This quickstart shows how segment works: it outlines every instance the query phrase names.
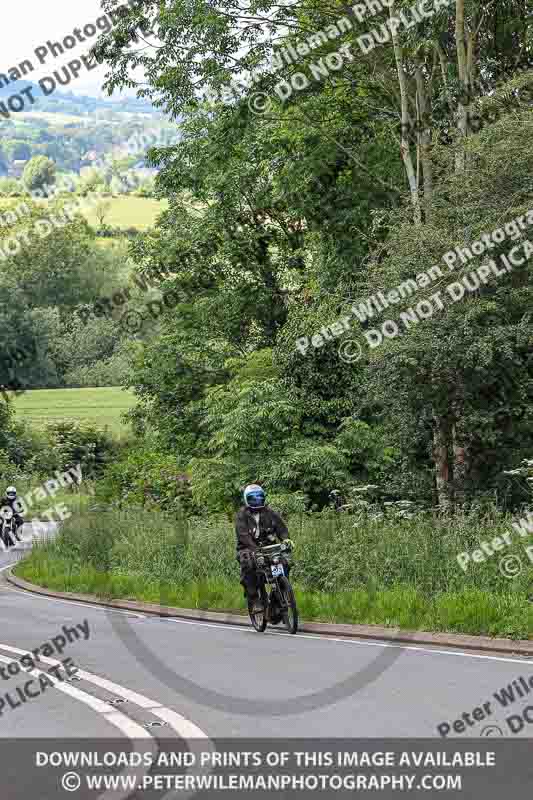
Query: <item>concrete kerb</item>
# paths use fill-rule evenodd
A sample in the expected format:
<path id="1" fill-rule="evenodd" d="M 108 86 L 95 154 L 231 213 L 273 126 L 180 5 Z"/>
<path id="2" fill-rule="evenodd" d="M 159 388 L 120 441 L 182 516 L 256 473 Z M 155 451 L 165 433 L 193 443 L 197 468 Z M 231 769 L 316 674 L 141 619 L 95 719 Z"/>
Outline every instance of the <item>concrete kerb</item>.
<path id="1" fill-rule="evenodd" d="M 399 644 L 450 648 L 519 656 L 533 656 L 533 640 L 515 640 L 447 633 L 435 633 L 420 631 L 403 631 L 399 629 L 370 625 L 318 623 L 302 623 L 299 628 L 301 632 L 325 636 L 372 640 Z M 246 614 L 205 611 L 200 609 L 184 609 L 128 600 L 114 600 L 106 601 L 91 595 L 53 591 L 30 583 L 11 574 L 14 566 L 5 573 L 6 581 L 22 590 L 53 598 L 70 600 L 113 609 L 127 610 L 154 616 L 249 627 L 250 623 Z"/>

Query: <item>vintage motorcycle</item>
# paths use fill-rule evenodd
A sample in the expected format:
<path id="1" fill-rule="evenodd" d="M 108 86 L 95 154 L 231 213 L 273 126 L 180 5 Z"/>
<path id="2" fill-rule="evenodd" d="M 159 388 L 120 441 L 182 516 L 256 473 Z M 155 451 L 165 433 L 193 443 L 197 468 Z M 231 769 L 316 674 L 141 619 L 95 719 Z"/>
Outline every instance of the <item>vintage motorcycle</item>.
<path id="1" fill-rule="evenodd" d="M 263 611 L 258 611 L 249 606 L 249 615 L 254 629 L 259 632 L 264 632 L 269 621 L 273 626 L 282 620 L 290 634 L 295 634 L 298 627 L 298 612 L 293 590 L 287 576 L 287 566 L 289 562 L 290 550 L 285 542 L 262 547 L 255 551 L 254 556 L 260 600 Z"/>
<path id="2" fill-rule="evenodd" d="M 0 538 L 6 549 L 14 546 L 17 541 L 21 541 L 20 537 L 17 531 L 15 516 L 13 510 L 7 506 L 0 509 Z"/>

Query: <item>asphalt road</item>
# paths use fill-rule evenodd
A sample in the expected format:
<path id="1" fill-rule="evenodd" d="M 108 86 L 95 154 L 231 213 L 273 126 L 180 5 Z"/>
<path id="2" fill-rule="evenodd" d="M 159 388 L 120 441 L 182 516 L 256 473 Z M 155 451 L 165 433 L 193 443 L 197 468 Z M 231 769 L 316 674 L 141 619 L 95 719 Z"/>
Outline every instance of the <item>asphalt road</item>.
<path id="1" fill-rule="evenodd" d="M 515 680 L 533 678 L 533 660 L 437 649 L 306 635 L 291 636 L 274 628 L 261 635 L 248 628 L 147 617 L 28 594 L 6 583 L 0 571 L 0 668 L 61 635 L 63 626 L 87 630 L 88 638 L 78 629 L 80 638 L 64 645 L 64 652 L 42 659 L 37 668 L 47 670 L 54 659 L 71 658 L 80 670 L 75 680 L 60 683 L 14 708 L 4 705 L 0 719 L 0 737 L 122 738 L 149 739 L 154 731 L 162 737 L 323 737 L 439 737 L 437 725 L 455 720 L 490 701 L 490 713 L 466 728 L 458 737 L 495 735 L 493 725 L 507 737 L 513 738 L 504 719 L 533 702 L 533 688 L 529 699 L 524 689 L 510 710 L 501 708 L 492 695 Z M 26 674 L 0 679 L 2 697 L 24 683 Z M 21 555 L 20 551 L 0 554 L 1 571 Z M 532 724 L 527 724 L 518 736 L 531 736 Z"/>
<path id="2" fill-rule="evenodd" d="M 425 737 L 438 736 L 437 725 L 453 720 L 490 700 L 493 693 L 520 676 L 533 677 L 533 660 L 401 645 L 303 635 L 291 636 L 272 627 L 262 636 L 249 628 L 163 619 L 115 611 L 24 593 L 2 580 L 0 587 L 1 619 L 0 654 L 10 660 L 16 655 L 9 647 L 30 651 L 61 633 L 61 628 L 89 622 L 89 637 L 66 645 L 62 658 L 71 657 L 79 668 L 150 697 L 163 707 L 174 710 L 210 736 L 246 736 Z M 0 719 L 0 736 L 112 733 L 107 720 L 87 706 L 58 691 L 50 691 L 16 709 L 5 711 Z M 502 724 L 507 712 L 493 701 L 490 715 L 460 735 L 479 735 L 485 724 Z M 84 680 L 71 684 L 95 697 L 108 700 L 110 693 Z M 0 554 L 0 570 L 20 557 L 20 551 Z M 144 722 L 152 718 L 123 703 L 123 711 Z M 0 684 L 4 692 L 17 683 L 13 678 Z M 315 697 L 310 708 L 306 708 L 306 698 Z M 352 685 L 363 674 L 363 686 Z M 28 543 L 30 531 L 23 532 Z"/>

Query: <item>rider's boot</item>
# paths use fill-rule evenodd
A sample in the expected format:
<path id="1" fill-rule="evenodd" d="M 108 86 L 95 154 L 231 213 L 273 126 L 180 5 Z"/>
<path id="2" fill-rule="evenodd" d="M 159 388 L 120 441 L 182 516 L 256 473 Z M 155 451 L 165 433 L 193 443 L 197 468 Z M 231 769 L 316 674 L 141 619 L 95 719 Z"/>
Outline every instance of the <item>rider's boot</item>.
<path id="1" fill-rule="evenodd" d="M 257 592 L 253 596 L 248 597 L 248 604 L 249 610 L 253 613 L 260 613 L 264 611 L 264 607 L 259 592 Z"/>

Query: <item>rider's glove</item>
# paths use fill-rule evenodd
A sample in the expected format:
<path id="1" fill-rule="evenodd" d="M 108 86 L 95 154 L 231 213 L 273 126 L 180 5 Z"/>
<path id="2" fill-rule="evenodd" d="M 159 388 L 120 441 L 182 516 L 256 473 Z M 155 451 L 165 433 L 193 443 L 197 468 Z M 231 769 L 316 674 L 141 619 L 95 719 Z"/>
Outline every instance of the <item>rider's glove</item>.
<path id="1" fill-rule="evenodd" d="M 289 538 L 288 538 L 284 540 L 283 543 L 284 544 L 286 549 L 291 550 L 292 550 L 294 545 L 293 544 L 292 540 Z"/>

